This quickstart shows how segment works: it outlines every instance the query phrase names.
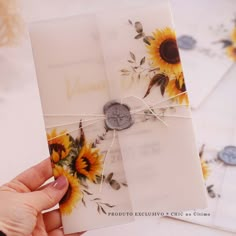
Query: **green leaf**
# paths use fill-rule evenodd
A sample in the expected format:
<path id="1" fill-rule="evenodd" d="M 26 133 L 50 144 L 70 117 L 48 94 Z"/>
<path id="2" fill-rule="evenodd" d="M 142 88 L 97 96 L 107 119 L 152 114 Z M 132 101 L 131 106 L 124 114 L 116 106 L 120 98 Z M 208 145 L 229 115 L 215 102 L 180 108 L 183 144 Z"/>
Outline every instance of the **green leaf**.
<path id="1" fill-rule="evenodd" d="M 143 37 L 145 35 L 142 33 L 140 33 L 133 38 L 138 39 L 139 39 Z"/>
<path id="2" fill-rule="evenodd" d="M 143 39 L 144 43 L 149 44 L 147 45 L 151 45 L 151 41 L 155 39 L 154 37 L 150 36 L 145 36 Z"/>
<path id="3" fill-rule="evenodd" d="M 149 72 L 152 72 L 160 70 L 159 68 L 152 68 L 154 69 L 150 69 Z"/>
<path id="4" fill-rule="evenodd" d="M 143 31 L 143 27 L 141 23 L 142 22 L 135 22 L 135 29 L 137 33 L 142 33 Z"/>
<path id="5" fill-rule="evenodd" d="M 219 42 L 223 43 L 223 48 L 229 47 L 229 46 L 233 45 L 233 42 L 230 40 L 222 40 Z"/>
<path id="6" fill-rule="evenodd" d="M 83 146 L 86 140 L 83 128 L 82 119 L 79 124 L 80 132 L 80 134 L 79 143 L 81 147 Z"/>
<path id="7" fill-rule="evenodd" d="M 82 190 L 88 195 L 94 195 L 86 190 Z"/>
<path id="8" fill-rule="evenodd" d="M 103 207 L 100 206 L 101 209 L 104 214 L 107 214 Z"/>
<path id="9" fill-rule="evenodd" d="M 101 211 L 101 208 L 99 204 L 97 207 L 98 214 L 99 213 L 100 215 Z"/>
<path id="10" fill-rule="evenodd" d="M 101 200 L 101 198 L 95 198 L 91 201 L 97 201 Z"/>
<path id="11" fill-rule="evenodd" d="M 87 207 L 85 202 L 84 199 L 85 198 L 82 198 L 82 202 L 85 207 Z"/>
<path id="12" fill-rule="evenodd" d="M 161 74 L 158 74 L 154 75 L 150 82 L 147 90 L 144 96 L 144 98 L 148 96 L 151 90 L 154 85 L 161 86 L 163 86 L 159 89 L 161 89 L 161 93 L 164 94 L 166 86 L 167 81 L 166 83 L 166 81 L 167 79 L 169 83 L 169 79 L 168 76 L 165 75 L 160 73 Z"/>
<path id="13" fill-rule="evenodd" d="M 88 189 L 88 185 L 84 182 L 86 181 L 81 180 L 83 181 L 80 181 L 80 183 L 84 188 Z"/>
<path id="14" fill-rule="evenodd" d="M 147 58 L 143 57 L 140 62 L 140 65 L 143 65 L 145 63 L 145 59 Z"/>
<path id="15" fill-rule="evenodd" d="M 114 173 L 112 172 L 106 177 L 105 181 L 106 183 L 110 183 L 110 182 L 112 179 Z"/>
<path id="16" fill-rule="evenodd" d="M 162 96 L 164 96 L 165 90 L 169 82 L 169 78 L 167 77 L 166 76 L 163 80 L 161 85 L 160 88 Z"/>
<path id="17" fill-rule="evenodd" d="M 165 90 L 165 86 L 163 84 L 160 86 L 160 90 L 163 97 L 164 96 Z"/>
<path id="18" fill-rule="evenodd" d="M 111 208 L 115 207 L 115 205 L 111 205 L 107 203 L 102 203 L 102 204 L 107 206 L 107 207 Z"/>
<path id="19" fill-rule="evenodd" d="M 149 45 L 151 45 L 151 44 L 147 39 L 147 37 L 144 37 L 143 39 L 144 43 L 145 43 Z"/>
<path id="20" fill-rule="evenodd" d="M 209 185 L 208 187 L 207 185 L 207 190 L 211 190 L 214 186 L 215 185 Z"/>
<path id="21" fill-rule="evenodd" d="M 124 72 L 129 72 L 129 70 L 127 69 L 122 69 L 119 71 L 126 73 Z"/>
<path id="22" fill-rule="evenodd" d="M 100 184 L 102 180 L 103 182 L 105 180 L 105 176 L 104 175 L 102 176 L 96 176 L 97 183 Z"/>
<path id="23" fill-rule="evenodd" d="M 119 190 L 121 187 L 119 183 L 115 180 L 111 180 L 110 182 L 110 186 L 115 190 Z"/>
<path id="24" fill-rule="evenodd" d="M 135 53 L 130 52 L 130 55 L 134 62 L 135 60 L 136 62 L 136 58 L 134 54 Z"/>
<path id="25" fill-rule="evenodd" d="M 100 140 L 104 140 L 104 137 L 99 135 L 98 136 Z"/>
<path id="26" fill-rule="evenodd" d="M 167 77 L 166 77 L 163 83 L 163 86 L 166 88 L 168 86 L 169 82 L 169 78 Z"/>

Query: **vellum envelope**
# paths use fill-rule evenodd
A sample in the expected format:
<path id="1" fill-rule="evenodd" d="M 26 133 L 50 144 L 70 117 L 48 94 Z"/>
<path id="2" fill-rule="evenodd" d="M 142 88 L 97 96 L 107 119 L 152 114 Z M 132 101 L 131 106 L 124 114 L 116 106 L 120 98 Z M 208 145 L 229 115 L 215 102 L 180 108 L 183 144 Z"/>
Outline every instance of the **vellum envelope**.
<path id="1" fill-rule="evenodd" d="M 236 40 L 234 36 L 235 28 L 235 0 L 218 0 L 214 1 L 214 7 L 211 0 L 203 0 L 191 2 L 183 0 L 174 2 L 175 6 L 175 15 L 180 51 L 190 95 L 191 106 L 194 108 L 198 108 L 215 88 L 220 81 L 228 74 L 232 67 L 235 56 L 233 56 L 234 45 Z M 209 14 L 209 9 L 211 9 L 211 14 Z"/>
<path id="2" fill-rule="evenodd" d="M 166 3 L 146 8 L 128 9 L 119 12 L 91 14 L 31 24 L 30 32 L 45 123 L 54 176 L 65 175 L 68 179 L 70 186 L 67 193 L 60 202 L 60 208 L 63 218 L 64 233 L 70 233 L 134 221 L 135 213 L 154 213 L 164 211 L 174 211 L 206 207 L 205 192 L 199 159 L 194 137 L 191 116 L 188 106 L 188 99 L 169 9 Z"/>

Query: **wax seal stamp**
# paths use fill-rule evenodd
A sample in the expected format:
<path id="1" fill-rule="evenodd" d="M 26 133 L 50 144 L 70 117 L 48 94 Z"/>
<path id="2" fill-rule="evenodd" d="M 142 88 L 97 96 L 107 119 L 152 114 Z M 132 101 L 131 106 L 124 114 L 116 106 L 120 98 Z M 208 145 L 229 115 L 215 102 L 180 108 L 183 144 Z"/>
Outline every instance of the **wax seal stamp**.
<path id="1" fill-rule="evenodd" d="M 236 165 L 236 146 L 226 146 L 223 150 L 218 153 L 218 159 L 219 159 L 225 163 L 225 164 L 230 165 Z"/>
<path id="2" fill-rule="evenodd" d="M 185 50 L 189 50 L 194 49 L 194 48 L 196 44 L 196 40 L 192 37 L 187 35 L 185 35 L 178 37 L 177 42 L 177 43 L 179 47 L 180 48 Z"/>
<path id="3" fill-rule="evenodd" d="M 126 129 L 132 126 L 134 122 L 130 113 L 130 108 L 126 104 L 122 104 L 116 101 L 108 101 L 110 102 L 106 103 L 103 109 L 106 117 L 105 119 L 105 123 L 108 129 L 115 130 L 121 130 Z"/>

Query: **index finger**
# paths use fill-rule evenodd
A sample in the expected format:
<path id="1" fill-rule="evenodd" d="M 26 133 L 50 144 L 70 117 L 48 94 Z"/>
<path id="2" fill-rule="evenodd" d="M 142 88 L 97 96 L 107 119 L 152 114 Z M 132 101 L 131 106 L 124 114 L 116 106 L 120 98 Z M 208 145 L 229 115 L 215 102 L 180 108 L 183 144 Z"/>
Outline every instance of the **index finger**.
<path id="1" fill-rule="evenodd" d="M 12 180 L 13 181 L 15 182 L 19 182 L 29 189 L 29 191 L 33 191 L 40 187 L 43 183 L 51 177 L 52 177 L 52 168 L 50 158 L 48 158 L 46 159 L 40 163 L 30 168 L 22 173 Z"/>

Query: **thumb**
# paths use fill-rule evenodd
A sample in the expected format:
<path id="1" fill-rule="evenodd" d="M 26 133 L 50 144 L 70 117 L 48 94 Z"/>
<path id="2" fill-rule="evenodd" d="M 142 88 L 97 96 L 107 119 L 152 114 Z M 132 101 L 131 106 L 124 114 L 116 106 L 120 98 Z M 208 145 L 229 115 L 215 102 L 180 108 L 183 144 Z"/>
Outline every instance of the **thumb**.
<path id="1" fill-rule="evenodd" d="M 65 194 L 68 188 L 68 182 L 65 176 L 60 176 L 53 182 L 41 190 L 35 191 L 36 192 L 27 193 L 27 203 L 31 205 L 33 207 L 39 212 L 50 208 L 56 205 L 62 198 Z"/>

